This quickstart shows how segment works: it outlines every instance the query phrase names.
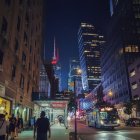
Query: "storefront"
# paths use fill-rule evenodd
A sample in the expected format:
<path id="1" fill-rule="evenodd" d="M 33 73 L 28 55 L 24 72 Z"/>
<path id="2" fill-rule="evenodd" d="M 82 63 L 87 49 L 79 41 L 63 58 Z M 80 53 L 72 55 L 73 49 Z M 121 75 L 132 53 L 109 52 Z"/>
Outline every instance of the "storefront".
<path id="1" fill-rule="evenodd" d="M 5 114 L 7 113 L 7 117 L 11 112 L 10 113 L 11 110 L 11 101 L 4 98 L 0 97 L 0 113 Z"/>

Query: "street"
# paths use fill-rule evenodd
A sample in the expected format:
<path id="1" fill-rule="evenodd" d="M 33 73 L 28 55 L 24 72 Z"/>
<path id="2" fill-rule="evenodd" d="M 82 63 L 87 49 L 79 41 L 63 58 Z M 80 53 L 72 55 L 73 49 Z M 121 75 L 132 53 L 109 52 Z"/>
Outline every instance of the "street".
<path id="1" fill-rule="evenodd" d="M 140 127 L 127 127 L 123 126 L 116 129 L 112 131 L 108 130 L 104 130 L 96 129 L 89 127 L 84 124 L 77 122 L 78 126 L 78 130 L 79 140 L 139 140 L 140 138 Z M 62 125 L 58 124 L 55 124 L 51 126 L 51 133 L 52 131 L 51 139 L 49 140 L 69 140 L 69 132 L 74 132 L 74 125 L 72 121 L 71 125 L 72 126 L 68 128 L 70 129 L 66 129 L 62 123 Z M 33 135 L 33 131 L 23 131 L 16 140 L 34 140 Z"/>
<path id="2" fill-rule="evenodd" d="M 140 138 L 140 127 L 128 127 L 122 126 L 113 130 L 114 131 L 109 130 L 95 129 L 91 127 L 89 127 L 84 124 L 82 124 L 78 122 L 78 133 L 80 137 L 81 140 L 139 140 Z M 73 130 L 74 132 L 74 126 L 71 131 Z"/>

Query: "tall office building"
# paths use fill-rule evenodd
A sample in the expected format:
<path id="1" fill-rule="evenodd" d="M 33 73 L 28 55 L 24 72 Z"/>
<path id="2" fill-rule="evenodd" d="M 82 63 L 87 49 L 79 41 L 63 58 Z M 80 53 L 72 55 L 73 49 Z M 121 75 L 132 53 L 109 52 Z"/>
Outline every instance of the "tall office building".
<path id="1" fill-rule="evenodd" d="M 0 112 L 7 112 L 8 114 L 15 113 L 15 115 L 18 115 L 23 118 L 24 122 L 28 121 L 32 114 L 33 104 L 31 99 L 31 95 L 33 91 L 39 91 L 39 76 L 40 58 L 42 42 L 42 10 L 43 4 L 42 0 L 13 0 L 15 1 L 7 0 L 1 0 L 0 3 Z"/>
<path id="2" fill-rule="evenodd" d="M 105 46 L 104 53 L 102 59 L 102 79 L 105 96 L 105 100 L 112 103 L 113 104 L 119 104 L 125 102 L 130 101 L 131 97 L 131 91 L 129 79 L 128 69 L 129 65 L 139 57 L 140 57 L 140 1 L 138 0 L 118 0 L 116 5 L 115 10 L 111 18 L 110 23 L 108 26 L 108 31 L 107 42 Z"/>
<path id="3" fill-rule="evenodd" d="M 74 93 L 74 81 L 75 83 L 75 91 L 78 96 L 79 93 L 80 95 L 83 89 L 82 86 L 81 78 L 81 74 L 78 74 L 78 70 L 80 69 L 80 63 L 78 59 L 76 58 L 72 58 L 71 60 L 70 58 L 70 62 L 69 66 L 70 64 L 68 79 L 68 89 L 69 91 L 73 91 Z"/>
<path id="4" fill-rule="evenodd" d="M 58 81 L 59 86 L 58 91 L 62 91 L 61 77 L 61 65 L 59 61 L 59 53 L 57 48 L 56 50 L 56 46 L 55 37 L 54 39 L 54 52 L 53 57 L 51 62 L 53 66 L 54 71 L 54 75 L 55 77 Z"/>
<path id="5" fill-rule="evenodd" d="M 101 46 L 104 42 L 104 37 L 98 34 L 95 28 L 92 24 L 85 23 L 81 23 L 78 33 L 78 41 L 79 49 L 80 65 L 82 72 L 82 81 L 83 89 L 89 91 L 93 90 L 100 82 L 101 80 L 101 68 L 100 64 L 101 50 Z"/>

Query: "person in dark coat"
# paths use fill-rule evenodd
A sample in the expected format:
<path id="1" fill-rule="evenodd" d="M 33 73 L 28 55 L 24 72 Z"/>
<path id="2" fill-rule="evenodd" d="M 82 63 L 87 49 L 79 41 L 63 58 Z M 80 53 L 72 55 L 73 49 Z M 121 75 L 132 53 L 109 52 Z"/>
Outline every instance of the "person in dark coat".
<path id="1" fill-rule="evenodd" d="M 37 140 L 47 140 L 48 137 L 50 138 L 51 136 L 51 132 L 49 119 L 45 117 L 45 113 L 46 112 L 42 111 L 40 117 L 41 118 L 38 118 L 36 122 L 35 127 L 37 130 Z M 47 132 L 49 132 L 49 137 L 48 135 L 47 137 Z"/>
<path id="2" fill-rule="evenodd" d="M 11 140 L 14 140 L 15 134 L 16 122 L 17 122 L 15 116 L 14 118 L 14 114 L 12 114 L 12 116 L 9 120 L 9 132 L 11 136 Z"/>

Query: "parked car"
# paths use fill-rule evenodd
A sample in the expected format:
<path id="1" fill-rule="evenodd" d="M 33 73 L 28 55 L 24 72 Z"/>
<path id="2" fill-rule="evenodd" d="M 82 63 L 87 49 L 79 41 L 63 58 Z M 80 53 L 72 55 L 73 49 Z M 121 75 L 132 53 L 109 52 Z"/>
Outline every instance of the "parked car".
<path id="1" fill-rule="evenodd" d="M 130 119 L 126 120 L 125 124 L 127 125 L 125 126 L 135 126 L 133 127 L 138 126 L 140 126 L 140 118 L 128 118 Z"/>

